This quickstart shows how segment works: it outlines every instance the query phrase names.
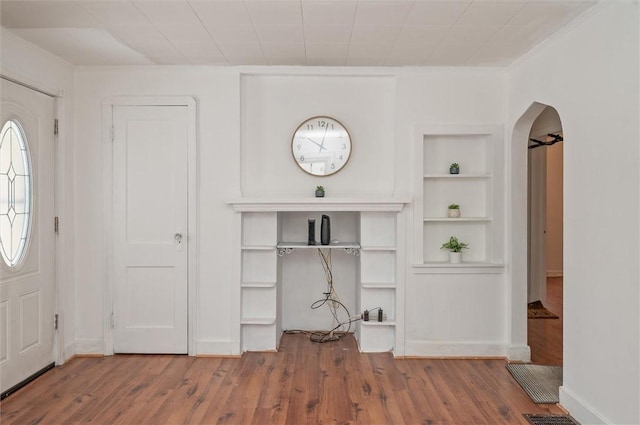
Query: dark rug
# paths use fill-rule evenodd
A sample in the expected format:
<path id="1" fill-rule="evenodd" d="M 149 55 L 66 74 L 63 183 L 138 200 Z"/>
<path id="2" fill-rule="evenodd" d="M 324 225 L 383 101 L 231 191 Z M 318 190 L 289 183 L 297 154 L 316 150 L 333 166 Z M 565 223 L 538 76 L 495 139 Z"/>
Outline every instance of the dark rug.
<path id="1" fill-rule="evenodd" d="M 559 388 L 562 384 L 562 378 L 563 374 L 561 366 L 547 366 L 527 364 L 511 363 L 505 366 L 523 389 L 535 403 L 542 404 L 552 404 L 559 403 Z"/>
<path id="2" fill-rule="evenodd" d="M 535 425 L 581 425 L 571 417 L 566 415 L 553 415 L 531 414 L 524 414 L 523 416 L 528 420 L 530 424 Z"/>
<path id="3" fill-rule="evenodd" d="M 541 301 L 535 301 L 528 304 L 528 319 L 558 319 L 559 316 L 551 312 L 544 307 Z"/>

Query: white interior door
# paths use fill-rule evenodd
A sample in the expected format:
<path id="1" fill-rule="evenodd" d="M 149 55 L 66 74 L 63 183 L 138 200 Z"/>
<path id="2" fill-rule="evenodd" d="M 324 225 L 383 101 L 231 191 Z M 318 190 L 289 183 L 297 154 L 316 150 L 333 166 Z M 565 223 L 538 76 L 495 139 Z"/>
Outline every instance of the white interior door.
<path id="1" fill-rule="evenodd" d="M 187 149 L 188 111 L 186 106 L 113 106 L 113 244 L 114 284 L 114 353 L 188 353 L 187 309 L 187 229 L 187 206 L 188 162 Z"/>
<path id="2" fill-rule="evenodd" d="M 55 247 L 54 232 L 54 98 L 2 79 L 0 85 L 2 96 L 1 106 L 0 173 L 0 271 L 0 388 L 4 392 L 54 362 Z"/>
<path id="3" fill-rule="evenodd" d="M 546 304 L 546 179 L 546 147 L 529 149 L 529 182 L 528 186 L 529 194 L 529 236 L 528 275 L 528 302 L 539 301 Z M 544 135 L 537 140 L 546 140 Z"/>

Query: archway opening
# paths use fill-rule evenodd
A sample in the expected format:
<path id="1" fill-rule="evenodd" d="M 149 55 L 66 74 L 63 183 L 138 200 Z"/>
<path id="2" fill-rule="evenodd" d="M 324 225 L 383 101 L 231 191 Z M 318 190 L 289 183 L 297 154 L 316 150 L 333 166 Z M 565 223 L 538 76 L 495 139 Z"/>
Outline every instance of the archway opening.
<path id="1" fill-rule="evenodd" d="M 534 364 L 561 366 L 563 345 L 562 333 L 563 319 L 563 265 L 563 135 L 561 119 L 555 108 L 547 105 L 531 124 L 527 146 L 527 251 L 527 343 L 530 348 L 531 360 Z"/>

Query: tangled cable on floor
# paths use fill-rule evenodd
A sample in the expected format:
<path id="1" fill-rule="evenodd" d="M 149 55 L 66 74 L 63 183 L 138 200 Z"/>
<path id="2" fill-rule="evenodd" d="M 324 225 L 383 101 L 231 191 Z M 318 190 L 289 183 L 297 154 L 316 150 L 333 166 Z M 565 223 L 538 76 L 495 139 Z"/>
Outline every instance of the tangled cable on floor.
<path id="1" fill-rule="evenodd" d="M 334 320 L 337 325 L 329 331 L 313 331 L 291 330 L 285 331 L 285 333 L 301 333 L 309 336 L 312 341 L 321 343 L 338 340 L 351 331 L 351 323 L 361 320 L 360 316 L 355 317 L 351 317 L 348 309 L 340 300 L 333 283 L 333 276 L 331 268 L 331 248 L 325 254 L 320 247 L 318 251 L 327 282 L 327 291 L 323 293 L 324 297 L 316 301 L 311 304 L 311 309 L 315 310 L 325 305 L 329 308 Z M 346 319 L 340 321 L 339 312 L 343 309 L 346 315 Z"/>

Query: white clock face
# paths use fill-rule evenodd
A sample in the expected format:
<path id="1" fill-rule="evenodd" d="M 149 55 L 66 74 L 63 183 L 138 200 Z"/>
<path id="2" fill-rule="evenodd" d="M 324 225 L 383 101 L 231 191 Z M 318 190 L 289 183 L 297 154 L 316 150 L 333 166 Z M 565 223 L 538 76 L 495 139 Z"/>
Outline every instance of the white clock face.
<path id="1" fill-rule="evenodd" d="M 292 141 L 292 153 L 296 162 L 305 172 L 317 176 L 327 176 L 335 173 L 345 166 L 351 154 L 351 141 L 349 133 L 343 125 L 334 118 L 323 116 L 316 116 L 305 121 L 295 130 Z"/>

